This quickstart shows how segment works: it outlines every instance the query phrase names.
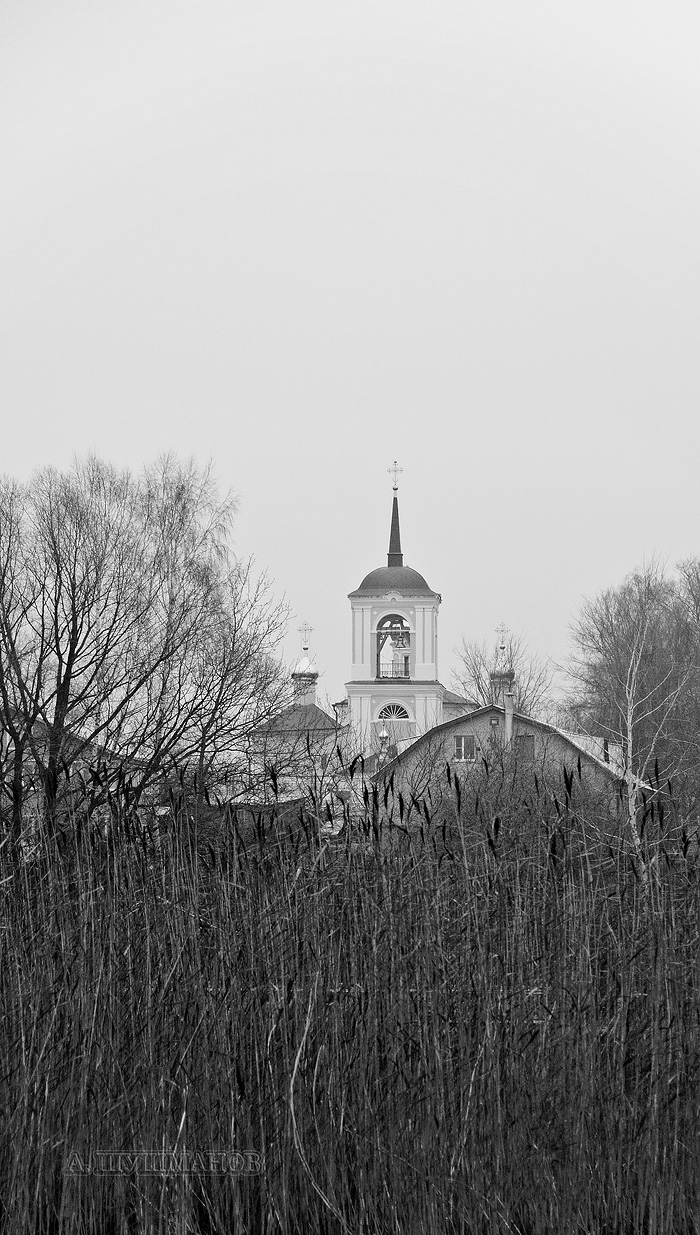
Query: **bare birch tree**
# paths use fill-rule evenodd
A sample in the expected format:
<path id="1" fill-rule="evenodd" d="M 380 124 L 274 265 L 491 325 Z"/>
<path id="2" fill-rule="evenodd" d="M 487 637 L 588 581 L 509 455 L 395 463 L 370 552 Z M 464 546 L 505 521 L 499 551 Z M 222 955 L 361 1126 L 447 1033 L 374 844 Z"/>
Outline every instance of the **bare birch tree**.
<path id="1" fill-rule="evenodd" d="M 639 813 L 642 794 L 649 789 L 650 780 L 654 789 L 689 769 L 692 758 L 682 717 L 697 681 L 697 640 L 687 618 L 676 582 L 653 563 L 628 577 L 619 588 L 609 589 L 585 605 L 573 632 L 577 652 L 571 666 L 574 687 L 570 710 L 581 728 L 607 733 L 623 747 L 628 830 L 644 883 L 649 878 L 642 846 Z"/>

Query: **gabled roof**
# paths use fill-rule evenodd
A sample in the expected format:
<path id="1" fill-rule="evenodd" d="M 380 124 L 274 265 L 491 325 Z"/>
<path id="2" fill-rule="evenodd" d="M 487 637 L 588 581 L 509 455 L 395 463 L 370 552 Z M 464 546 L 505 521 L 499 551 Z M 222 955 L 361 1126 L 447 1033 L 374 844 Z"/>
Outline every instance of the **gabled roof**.
<path id="1" fill-rule="evenodd" d="M 101 742 L 96 738 L 86 738 L 72 725 L 64 724 L 61 733 L 61 749 L 59 757 L 66 763 L 68 757 L 74 760 L 78 753 L 87 765 L 90 761 L 130 768 L 137 768 L 145 766 L 146 760 L 142 757 L 136 756 L 124 751 L 119 751 Z M 31 726 L 31 739 L 37 748 L 50 741 L 52 726 L 41 717 L 36 717 Z M 2 725 L 0 725 L 0 735 L 2 732 Z"/>
<path id="2" fill-rule="evenodd" d="M 422 735 L 395 758 L 383 766 L 373 779 L 377 780 L 385 776 L 410 757 L 421 747 L 437 737 L 447 736 L 449 732 L 465 724 L 492 714 L 501 717 L 505 717 L 505 709 L 499 705 L 489 704 L 463 715 L 458 716 L 432 728 Z M 513 718 L 515 722 L 520 722 L 543 733 L 555 736 L 570 746 L 577 756 L 583 755 L 588 761 L 607 774 L 612 779 L 619 782 L 622 778 L 614 768 L 573 740 L 571 736 L 560 729 L 521 713 L 514 712 Z"/>

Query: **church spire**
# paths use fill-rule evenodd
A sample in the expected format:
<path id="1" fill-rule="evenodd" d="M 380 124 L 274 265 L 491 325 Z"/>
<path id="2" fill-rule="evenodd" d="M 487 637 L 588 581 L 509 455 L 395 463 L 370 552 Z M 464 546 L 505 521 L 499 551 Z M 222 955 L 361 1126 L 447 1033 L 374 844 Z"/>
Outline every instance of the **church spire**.
<path id="1" fill-rule="evenodd" d="M 401 549 L 398 501 L 398 475 L 403 469 L 399 468 L 395 459 L 392 466 L 388 470 L 393 476 L 393 501 L 388 560 L 388 567 L 402 567 L 404 563 Z"/>

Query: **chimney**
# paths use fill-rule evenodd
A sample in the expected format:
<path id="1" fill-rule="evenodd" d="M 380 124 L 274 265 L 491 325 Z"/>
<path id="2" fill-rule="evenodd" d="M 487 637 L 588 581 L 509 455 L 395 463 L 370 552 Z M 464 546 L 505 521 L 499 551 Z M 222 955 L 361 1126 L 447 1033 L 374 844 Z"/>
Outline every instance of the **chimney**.
<path id="1" fill-rule="evenodd" d="M 514 703 L 515 698 L 514 689 L 515 673 L 513 669 L 506 669 L 498 668 L 490 673 L 490 678 L 492 697 L 495 704 L 504 709 L 505 715 L 504 747 L 509 747 L 512 741 L 513 731 Z"/>
<path id="2" fill-rule="evenodd" d="M 505 746 L 509 747 L 512 741 L 513 731 L 514 703 L 514 693 L 512 689 L 504 693 L 505 719 Z"/>

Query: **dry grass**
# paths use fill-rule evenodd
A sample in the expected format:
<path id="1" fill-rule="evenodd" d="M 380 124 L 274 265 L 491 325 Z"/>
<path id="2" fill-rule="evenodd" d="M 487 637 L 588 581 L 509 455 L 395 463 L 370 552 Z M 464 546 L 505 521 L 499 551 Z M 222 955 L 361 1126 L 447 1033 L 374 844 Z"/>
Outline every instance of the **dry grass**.
<path id="1" fill-rule="evenodd" d="M 107 844 L 83 831 L 43 849 L 34 863 L 3 871 L 0 930 L 2 1125 L 0 1149 L 0 1221 L 3 1231 L 62 1232 L 390 1233 L 593 1232 L 660 1235 L 697 1230 L 700 1199 L 697 1140 L 700 1112 L 699 870 L 682 843 L 666 838 L 646 903 L 624 850 L 599 843 L 600 828 L 589 810 L 500 801 L 499 826 L 467 795 L 447 821 L 422 812 L 422 832 L 360 823 L 332 842 L 292 824 L 241 834 L 223 817 L 196 836 L 183 813 L 157 851 L 141 838 Z M 265 1158 L 259 1175 L 72 1175 L 67 1170 L 72 1153 L 174 1149 L 253 1150 Z"/>

